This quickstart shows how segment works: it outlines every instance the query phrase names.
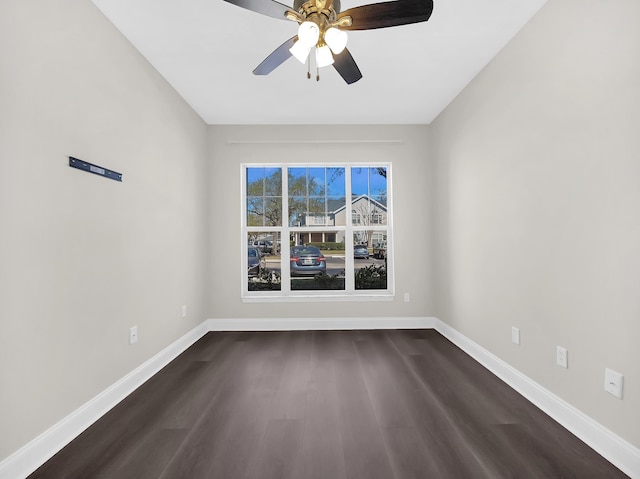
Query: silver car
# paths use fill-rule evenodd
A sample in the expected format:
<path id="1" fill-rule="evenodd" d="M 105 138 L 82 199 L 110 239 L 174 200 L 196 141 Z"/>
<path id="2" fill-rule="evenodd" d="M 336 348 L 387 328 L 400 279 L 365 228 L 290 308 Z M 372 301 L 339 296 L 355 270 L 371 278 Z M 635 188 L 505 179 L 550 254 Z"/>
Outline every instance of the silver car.
<path id="1" fill-rule="evenodd" d="M 326 259 L 318 248 L 314 246 L 292 246 L 290 252 L 290 270 L 292 276 L 314 275 L 322 273 L 326 273 Z"/>
<path id="2" fill-rule="evenodd" d="M 354 245 L 354 258 L 357 258 L 368 259 L 370 255 L 369 256 L 369 251 L 366 245 Z"/>

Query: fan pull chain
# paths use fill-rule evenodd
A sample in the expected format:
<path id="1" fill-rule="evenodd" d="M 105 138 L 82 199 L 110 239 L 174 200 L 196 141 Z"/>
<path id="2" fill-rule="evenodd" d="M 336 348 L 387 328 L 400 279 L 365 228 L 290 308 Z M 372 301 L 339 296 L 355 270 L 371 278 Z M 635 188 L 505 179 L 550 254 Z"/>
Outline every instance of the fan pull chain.
<path id="1" fill-rule="evenodd" d="M 310 59 L 310 54 L 307 58 L 307 79 L 309 79 L 311 78 L 310 71 L 310 64 L 311 60 Z"/>
<path id="2" fill-rule="evenodd" d="M 316 65 L 316 81 L 319 81 L 320 78 L 319 73 L 319 69 Z"/>

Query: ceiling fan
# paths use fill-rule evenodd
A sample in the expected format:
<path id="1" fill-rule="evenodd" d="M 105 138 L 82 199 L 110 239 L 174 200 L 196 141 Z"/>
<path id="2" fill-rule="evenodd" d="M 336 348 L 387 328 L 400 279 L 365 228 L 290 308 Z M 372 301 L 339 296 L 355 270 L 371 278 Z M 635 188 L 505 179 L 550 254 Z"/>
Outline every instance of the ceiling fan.
<path id="1" fill-rule="evenodd" d="M 294 6 L 290 7 L 273 0 L 224 0 L 230 3 L 249 10 L 275 18 L 294 21 L 299 24 L 298 33 L 277 48 L 252 71 L 256 75 L 267 75 L 292 56 L 308 66 L 307 75 L 310 79 L 310 52 L 315 47 L 316 80 L 319 80 L 318 69 L 332 64 L 347 84 L 352 84 L 362 78 L 362 74 L 346 46 L 347 40 L 346 30 L 364 30 L 396 26 L 427 21 L 431 16 L 433 8 L 433 0 L 396 0 L 359 6 L 340 12 L 340 0 L 294 0 Z"/>

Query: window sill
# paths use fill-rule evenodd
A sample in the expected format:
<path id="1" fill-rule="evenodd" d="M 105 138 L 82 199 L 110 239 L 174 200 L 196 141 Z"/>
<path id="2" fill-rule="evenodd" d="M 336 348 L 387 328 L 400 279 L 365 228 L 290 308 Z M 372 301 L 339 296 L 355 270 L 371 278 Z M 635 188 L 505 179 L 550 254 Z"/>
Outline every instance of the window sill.
<path id="1" fill-rule="evenodd" d="M 242 300 L 243 303 L 287 303 L 310 302 L 360 302 L 383 301 L 393 301 L 395 298 L 395 294 L 387 292 L 372 294 L 319 294 L 316 292 L 313 294 L 286 294 L 273 295 L 269 294 L 261 295 L 243 295 Z"/>

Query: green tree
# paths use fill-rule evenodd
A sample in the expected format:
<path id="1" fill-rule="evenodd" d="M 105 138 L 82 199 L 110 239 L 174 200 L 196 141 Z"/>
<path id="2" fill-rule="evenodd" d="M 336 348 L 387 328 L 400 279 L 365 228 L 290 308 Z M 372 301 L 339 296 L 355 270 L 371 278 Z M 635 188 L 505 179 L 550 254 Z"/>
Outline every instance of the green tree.
<path id="1" fill-rule="evenodd" d="M 247 226 L 282 226 L 282 170 L 278 168 L 271 175 L 266 175 L 247 184 Z"/>

